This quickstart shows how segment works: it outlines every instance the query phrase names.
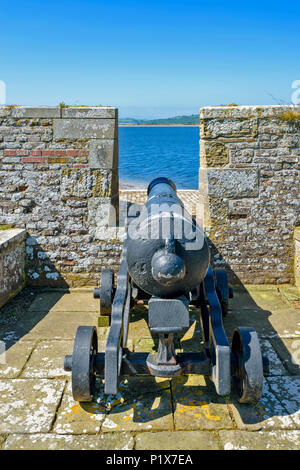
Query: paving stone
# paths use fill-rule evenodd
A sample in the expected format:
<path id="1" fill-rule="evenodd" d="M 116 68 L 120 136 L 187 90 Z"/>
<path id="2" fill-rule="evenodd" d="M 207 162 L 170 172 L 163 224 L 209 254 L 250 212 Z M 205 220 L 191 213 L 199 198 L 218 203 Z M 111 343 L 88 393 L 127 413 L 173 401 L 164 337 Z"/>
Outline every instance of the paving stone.
<path id="1" fill-rule="evenodd" d="M 215 391 L 214 386 L 210 381 L 203 376 L 192 375 L 188 376 L 183 376 L 173 379 L 171 383 L 173 400 L 175 427 L 176 430 L 190 430 L 199 429 L 203 430 L 226 429 L 233 428 L 233 423 L 230 417 L 226 398 L 218 396 Z"/>
<path id="2" fill-rule="evenodd" d="M 136 344 L 134 346 L 134 351 L 137 352 L 145 352 L 154 353 L 156 350 L 157 352 L 157 341 L 155 345 L 155 343 L 153 339 L 151 338 L 143 338 L 139 340 L 138 340 Z"/>
<path id="3" fill-rule="evenodd" d="M 98 341 L 106 341 L 108 337 L 109 331 L 109 327 L 97 327 Z"/>
<path id="4" fill-rule="evenodd" d="M 139 320 L 131 322 L 130 322 L 129 326 L 128 335 L 129 338 L 136 342 L 142 338 L 151 338 L 151 334 L 148 327 L 146 319 L 139 319 Z"/>
<path id="5" fill-rule="evenodd" d="M 68 312 L 97 312 L 99 315 L 99 299 L 94 299 L 92 291 L 76 292 L 54 292 L 54 293 L 46 291 L 38 295 L 31 305 L 28 311 L 41 311 Z"/>
<path id="6" fill-rule="evenodd" d="M 104 399 L 104 390 L 102 382 L 98 380 L 97 385 L 97 390 L 93 401 L 89 403 L 78 403 L 73 399 L 71 382 L 69 383 L 66 389 L 60 406 L 58 410 L 57 417 L 53 429 L 54 433 L 61 434 L 94 434 L 100 432 L 101 423 L 104 419 L 107 412 L 105 406 L 101 403 Z"/>
<path id="7" fill-rule="evenodd" d="M 37 345 L 30 358 L 22 374 L 22 378 L 42 378 L 69 377 L 72 372 L 66 372 L 63 367 L 64 363 L 64 356 L 68 354 L 72 354 L 74 341 L 68 340 L 57 340 L 51 341 L 42 341 Z"/>
<path id="8" fill-rule="evenodd" d="M 266 376 L 288 375 L 287 369 L 283 366 L 282 362 L 274 350 L 274 349 L 271 343 L 267 340 L 261 340 L 260 342 L 261 350 L 262 354 L 268 357 L 269 361 L 269 372 L 264 374 Z"/>
<path id="9" fill-rule="evenodd" d="M 107 337 L 106 339 L 98 340 L 98 352 L 105 352 L 106 347 L 107 343 Z M 134 347 L 133 346 L 133 341 L 130 339 L 127 340 L 127 344 L 126 347 L 130 350 L 128 351 L 133 351 Z M 98 337 L 99 339 L 99 334 Z"/>
<path id="10" fill-rule="evenodd" d="M 193 337 L 189 338 L 185 338 L 180 341 L 181 348 L 183 352 L 198 352 L 203 350 L 203 346 L 202 337 L 199 333 L 196 333 Z"/>
<path id="11" fill-rule="evenodd" d="M 300 375 L 300 338 L 297 339 L 275 338 L 271 340 L 274 349 L 291 375 Z"/>
<path id="12" fill-rule="evenodd" d="M 128 431 L 155 430 L 172 430 L 173 426 L 172 407 L 170 391 L 162 391 L 159 396 L 153 395 L 142 395 L 136 399 L 128 400 L 122 405 L 117 405 L 104 420 L 102 427 L 102 432 L 127 430 Z"/>
<path id="13" fill-rule="evenodd" d="M 196 214 L 196 205 L 202 202 L 199 198 L 199 190 L 178 190 L 177 192 L 179 197 L 183 203 L 187 211 L 192 215 Z M 124 189 L 120 189 L 119 193 L 120 201 L 125 201 L 130 202 L 136 204 L 145 204 L 147 200 L 147 189 L 136 189 L 132 190 Z"/>
<path id="14" fill-rule="evenodd" d="M 112 404 L 110 413 L 105 419 L 102 425 L 102 432 L 117 431 L 169 430 L 173 429 L 172 405 L 171 401 L 170 384 L 169 380 L 149 377 L 142 378 L 134 377 L 130 377 L 122 381 L 116 403 Z"/>
<path id="15" fill-rule="evenodd" d="M 288 377 L 280 376 L 277 377 L 265 379 L 262 397 L 257 405 L 245 404 L 238 403 L 237 401 L 233 401 L 228 405 L 232 411 L 233 418 L 238 428 L 242 430 L 249 430 L 253 431 L 257 430 L 280 429 L 291 429 L 295 428 L 295 424 L 289 415 L 281 399 L 270 387 L 269 381 L 273 380 L 276 382 L 283 381 Z"/>
<path id="16" fill-rule="evenodd" d="M 280 286 L 279 289 L 283 297 L 293 308 L 300 309 L 300 291 L 298 287 L 289 285 L 287 286 Z"/>
<path id="17" fill-rule="evenodd" d="M 40 311 L 46 312 L 50 311 L 59 300 L 65 295 L 66 295 L 66 292 L 58 290 L 59 291 L 45 291 L 39 292 L 36 294 L 34 299 L 28 309 L 28 312 L 42 312 Z"/>
<path id="18" fill-rule="evenodd" d="M 219 432 L 220 439 L 225 450 L 299 450 L 300 444 L 300 431 L 273 431 L 265 432 L 259 431 L 259 432 L 233 431 L 224 431 Z"/>
<path id="19" fill-rule="evenodd" d="M 272 391 L 279 399 L 289 415 L 289 417 L 293 420 L 295 428 L 300 429 L 300 377 L 294 377 L 286 376 L 281 378 L 270 377 L 268 380 L 269 386 Z"/>
<path id="20" fill-rule="evenodd" d="M 47 434 L 13 434 L 9 435 L 5 443 L 3 450 L 84 450 L 132 450 L 134 445 L 134 438 L 128 433 L 118 433 L 116 434 L 110 433 L 103 435 L 69 435 Z"/>
<path id="21" fill-rule="evenodd" d="M 165 431 L 156 433 L 150 432 L 141 433 L 136 436 L 136 450 L 219 450 L 218 442 L 215 435 L 211 432 L 203 431 L 186 431 L 168 432 Z"/>
<path id="22" fill-rule="evenodd" d="M 0 314 L 0 340 L 5 342 L 6 348 L 7 349 L 14 345 L 17 342 L 24 339 L 33 340 L 37 338 L 26 338 L 26 335 L 32 331 L 46 316 L 48 312 L 36 312 L 22 311 L 20 315 L 16 315 L 8 316 L 8 318 L 3 318 Z"/>
<path id="23" fill-rule="evenodd" d="M 91 326 L 95 326 L 97 323 L 97 319 L 98 315 L 96 313 L 88 312 L 83 313 L 77 312 L 63 312 L 51 311 L 38 323 L 32 328 L 24 338 L 28 340 L 35 339 L 74 339 L 78 326 L 82 325 Z"/>
<path id="24" fill-rule="evenodd" d="M 35 341 L 20 341 L 10 347 L 0 355 L 0 378 L 15 378 L 19 376 L 27 361 L 35 344 Z"/>
<path id="25" fill-rule="evenodd" d="M 105 396 L 103 380 L 98 379 L 96 395 L 93 402 L 80 404 L 73 401 L 70 382 L 62 398 L 65 382 L 63 377 L 70 376 L 63 369 L 64 355 L 72 353 L 74 338 L 78 325 L 96 325 L 99 312 L 94 305 L 91 289 L 72 289 L 70 295 L 59 291 L 38 292 L 30 308 L 12 306 L 11 310 L 6 308 L 0 312 L 0 340 L 5 340 L 7 364 L 0 364 L 0 448 L 22 448 L 90 448 L 94 443 L 97 448 L 116 448 L 124 442 L 118 436 L 125 436 L 124 445 L 133 448 L 130 432 L 139 433 L 136 448 L 150 449 L 162 445 L 171 449 L 190 448 L 215 448 L 220 442 L 217 433 L 223 433 L 225 437 L 220 440 L 228 448 L 232 446 L 258 448 L 261 442 L 273 448 L 292 448 L 298 444 L 300 421 L 299 387 L 300 377 L 299 371 L 300 329 L 299 312 L 291 306 L 293 301 L 285 297 L 295 294 L 287 290 L 284 296 L 277 286 L 247 286 L 247 290 L 236 291 L 235 299 L 230 300 L 231 310 L 223 322 L 229 337 L 236 326 L 253 326 L 258 332 L 263 352 L 270 357 L 270 372 L 265 382 L 263 397 L 257 406 L 239 404 L 234 397 L 219 397 L 209 379 L 199 376 L 179 377 L 172 380 L 172 394 L 169 380 L 147 377 L 135 377 L 123 378 L 117 397 Z M 158 341 L 152 339 L 147 324 L 147 307 L 139 304 L 133 310 L 128 347 L 137 351 L 151 351 Z M 190 311 L 191 326 L 180 340 L 176 335 L 177 350 L 197 350 L 202 341 L 199 325 L 199 310 L 193 307 Z M 104 352 L 109 328 L 98 328 L 99 350 Z M 43 437 L 31 438 L 31 434 L 44 433 Z M 237 427 L 239 432 L 224 434 L 226 429 L 233 431 Z"/>
<path id="26" fill-rule="evenodd" d="M 9 380 L 0 380 L 0 433 L 26 433 L 49 432 L 55 416 L 56 410 L 61 398 L 65 383 L 63 380 L 57 381 L 48 380 L 13 379 Z"/>
<path id="27" fill-rule="evenodd" d="M 240 309 L 236 306 L 236 311 L 232 309 L 224 320 L 224 326 L 228 335 L 231 336 L 234 329 L 239 326 L 250 327 L 254 328 L 258 332 L 259 337 L 268 339 L 280 337 L 291 338 L 295 338 L 300 337 L 300 332 L 299 327 L 296 326 L 299 321 L 299 311 L 292 309 L 286 305 L 282 310 L 263 310 L 259 308 L 253 309 Z"/>
<path id="28" fill-rule="evenodd" d="M 233 286 L 234 295 L 232 299 L 229 299 L 229 305 L 231 309 L 236 310 L 236 309 L 245 310 L 258 308 L 263 309 L 267 309 L 271 306 L 269 305 L 273 306 L 274 298 L 275 295 L 276 301 L 279 301 L 282 306 L 284 305 L 283 299 L 278 291 L 276 286 L 264 286 L 262 287 L 254 285 L 244 285 L 240 286 Z"/>
<path id="29" fill-rule="evenodd" d="M 285 308 L 286 304 L 283 299 L 277 287 L 278 286 L 270 286 L 266 289 L 263 288 L 259 289 L 254 285 L 248 285 L 244 286 L 246 291 L 246 295 L 250 296 L 253 302 L 260 308 L 264 310 L 269 310 L 267 309 L 273 310 Z M 244 294 L 241 292 L 236 299 L 241 301 L 241 308 L 247 308 L 245 302 Z M 235 299 L 230 299 L 233 301 Z"/>
<path id="30" fill-rule="evenodd" d="M 198 320 L 200 313 L 199 309 L 192 308 L 194 309 L 190 309 L 190 326 L 184 334 L 180 340 L 180 347 L 182 351 L 187 352 L 195 352 L 199 351 L 203 349 L 202 342 L 202 334 L 200 324 Z"/>

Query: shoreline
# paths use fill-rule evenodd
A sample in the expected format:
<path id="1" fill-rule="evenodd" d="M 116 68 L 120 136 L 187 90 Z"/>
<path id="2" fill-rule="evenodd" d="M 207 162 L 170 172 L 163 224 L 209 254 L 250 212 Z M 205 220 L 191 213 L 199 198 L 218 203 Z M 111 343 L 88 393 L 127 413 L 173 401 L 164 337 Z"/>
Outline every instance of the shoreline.
<path id="1" fill-rule="evenodd" d="M 140 190 L 146 190 L 148 185 L 147 183 L 135 182 L 131 180 L 129 180 L 119 179 L 119 190 L 131 190 L 135 189 Z"/>
<path id="2" fill-rule="evenodd" d="M 120 127 L 198 127 L 201 125 L 199 124 L 121 124 L 123 123 L 117 125 Z"/>
<path id="3" fill-rule="evenodd" d="M 119 179 L 119 190 L 127 190 L 132 191 L 134 190 L 139 191 L 143 190 L 146 191 L 151 180 L 148 180 L 150 181 L 144 183 L 140 182 L 136 182 L 132 180 L 129 180 Z M 182 191 L 198 191 L 198 189 L 196 188 L 177 188 L 177 190 Z"/>

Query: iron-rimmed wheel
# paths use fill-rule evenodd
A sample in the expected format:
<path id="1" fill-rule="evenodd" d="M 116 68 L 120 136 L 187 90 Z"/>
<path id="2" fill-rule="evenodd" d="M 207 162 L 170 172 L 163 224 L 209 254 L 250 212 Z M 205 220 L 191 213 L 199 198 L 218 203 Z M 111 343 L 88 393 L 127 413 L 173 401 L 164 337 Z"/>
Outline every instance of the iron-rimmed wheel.
<path id="1" fill-rule="evenodd" d="M 100 315 L 111 315 L 112 303 L 113 303 L 114 283 L 114 270 L 106 268 L 102 271 L 101 275 L 100 294 Z"/>
<path id="2" fill-rule="evenodd" d="M 227 273 L 225 269 L 215 269 L 216 288 L 219 300 L 221 305 L 222 311 L 222 316 L 225 317 L 228 313 L 228 305 L 229 291 L 228 278 Z"/>
<path id="3" fill-rule="evenodd" d="M 259 400 L 261 398 L 264 378 L 263 373 L 263 364 L 260 346 L 257 334 L 254 329 L 245 327 L 235 328 L 233 334 L 231 348 L 231 360 L 233 381 L 233 385 L 238 395 L 238 401 L 241 403 L 249 403 L 256 404 Z"/>
<path id="4" fill-rule="evenodd" d="M 98 341 L 96 328 L 91 326 L 79 326 L 76 333 L 74 344 L 72 359 L 72 389 L 74 400 L 81 402 L 87 402 L 91 401 L 95 391 L 96 372 L 95 369 L 95 358 L 98 351 Z"/>

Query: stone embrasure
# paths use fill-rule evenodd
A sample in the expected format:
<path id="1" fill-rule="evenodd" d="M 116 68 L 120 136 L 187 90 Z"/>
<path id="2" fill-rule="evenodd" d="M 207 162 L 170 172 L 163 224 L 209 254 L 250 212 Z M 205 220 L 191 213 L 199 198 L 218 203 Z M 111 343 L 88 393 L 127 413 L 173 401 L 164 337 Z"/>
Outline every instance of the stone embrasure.
<path id="1" fill-rule="evenodd" d="M 297 278 L 299 269 L 296 267 L 299 259 L 297 239 L 293 240 L 293 233 L 300 216 L 299 187 L 300 127 L 298 120 L 287 120 L 291 113 L 299 113 L 300 106 L 234 106 L 230 107 L 205 107 L 200 110 L 200 191 L 206 198 L 203 209 L 205 226 L 211 243 L 213 264 L 228 268 L 232 279 L 250 283 L 288 283 Z"/>
<path id="2" fill-rule="evenodd" d="M 115 225 L 118 214 L 118 144 L 117 140 L 118 118 L 117 109 L 110 107 L 37 107 L 7 106 L 0 109 L 0 226 L 5 224 L 24 229 L 27 233 L 26 250 L 26 272 L 27 282 L 32 285 L 60 286 L 98 284 L 102 266 L 119 267 L 120 242 L 107 237 L 105 231 L 110 221 Z M 109 203 L 115 210 L 115 217 L 108 218 L 99 217 L 93 222 L 96 206 L 98 215 Z M 95 235 L 95 226 L 97 230 L 97 239 Z M 100 224 L 102 231 L 97 228 Z"/>

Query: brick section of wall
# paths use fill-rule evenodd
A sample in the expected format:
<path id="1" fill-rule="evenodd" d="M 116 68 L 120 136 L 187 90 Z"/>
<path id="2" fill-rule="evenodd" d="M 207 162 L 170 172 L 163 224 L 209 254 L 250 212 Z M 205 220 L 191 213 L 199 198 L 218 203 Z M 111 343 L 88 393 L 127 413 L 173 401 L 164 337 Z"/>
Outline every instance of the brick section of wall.
<path id="1" fill-rule="evenodd" d="M 0 231 L 0 309 L 7 301 L 7 300 L 17 294 L 25 285 L 25 247 L 26 231 L 21 229 L 12 229 Z"/>
<path id="2" fill-rule="evenodd" d="M 231 277 L 249 283 L 278 283 L 293 282 L 294 249 L 293 234 L 296 225 L 299 225 L 299 205 L 300 107 L 281 106 L 203 107 L 200 112 L 200 172 L 199 185 L 201 193 L 207 194 L 205 204 L 205 224 L 213 250 L 213 263 L 218 266 L 226 264 L 231 270 Z"/>
<path id="3" fill-rule="evenodd" d="M 8 107 L 0 107 L 0 224 L 5 224 L 26 229 L 28 235 L 26 243 L 26 268 L 27 280 L 30 285 L 51 286 L 72 286 L 98 283 L 101 269 L 105 266 L 117 267 L 119 262 L 120 244 L 117 240 L 103 240 L 103 224 L 114 224 L 114 211 L 118 216 L 118 120 L 117 109 L 108 107 Z M 111 204 L 113 205 L 108 218 L 107 211 Z"/>

